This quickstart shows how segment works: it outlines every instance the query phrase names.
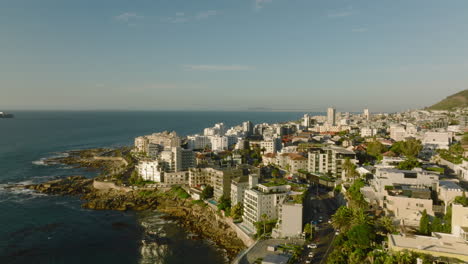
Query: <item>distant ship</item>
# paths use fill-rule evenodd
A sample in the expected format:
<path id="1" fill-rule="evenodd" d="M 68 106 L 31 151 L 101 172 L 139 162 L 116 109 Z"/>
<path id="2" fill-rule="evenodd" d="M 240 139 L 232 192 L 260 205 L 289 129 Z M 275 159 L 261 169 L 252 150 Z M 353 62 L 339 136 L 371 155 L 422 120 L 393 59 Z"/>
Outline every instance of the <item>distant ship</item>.
<path id="1" fill-rule="evenodd" d="M 0 112 L 0 118 L 12 118 L 15 116 L 13 114 L 9 114 L 5 112 Z"/>

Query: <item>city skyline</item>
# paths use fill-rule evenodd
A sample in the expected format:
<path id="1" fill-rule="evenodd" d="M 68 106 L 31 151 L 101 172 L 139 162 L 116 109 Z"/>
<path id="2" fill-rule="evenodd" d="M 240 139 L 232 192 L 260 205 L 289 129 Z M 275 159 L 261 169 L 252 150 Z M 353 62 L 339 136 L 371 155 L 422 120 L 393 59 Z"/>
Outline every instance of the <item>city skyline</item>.
<path id="1" fill-rule="evenodd" d="M 0 2 L 0 40 L 2 44 L 0 70 L 0 110 L 36 109 L 41 110 L 245 110 L 324 112 L 329 106 L 335 106 L 338 111 L 361 112 L 366 107 L 372 112 L 392 112 L 429 106 L 454 93 L 466 89 L 468 64 L 468 37 L 465 33 L 468 5 L 467 1 L 399 1 L 385 2 L 256 0 L 230 1 L 139 1 L 130 3 L 125 1 L 59 1 L 46 0 L 40 2 L 24 0 Z"/>

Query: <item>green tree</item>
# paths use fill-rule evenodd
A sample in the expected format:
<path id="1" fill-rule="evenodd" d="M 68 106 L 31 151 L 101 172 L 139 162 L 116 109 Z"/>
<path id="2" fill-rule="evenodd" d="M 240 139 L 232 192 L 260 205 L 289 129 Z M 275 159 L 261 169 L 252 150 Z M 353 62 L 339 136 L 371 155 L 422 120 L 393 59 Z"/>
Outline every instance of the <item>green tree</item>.
<path id="1" fill-rule="evenodd" d="M 342 206 L 338 208 L 338 209 L 332 217 L 332 225 L 335 229 L 339 229 L 344 232 L 345 232 L 351 228 L 351 221 L 353 217 L 353 211 L 347 207 L 346 206 Z"/>
<path id="2" fill-rule="evenodd" d="M 424 210 L 420 219 L 419 230 L 420 233 L 424 235 L 428 235 L 431 233 L 430 226 L 430 220 L 426 210 Z"/>
<path id="3" fill-rule="evenodd" d="M 357 248 L 366 249 L 370 247 L 371 246 L 371 242 L 375 239 L 375 234 L 373 230 L 371 225 L 365 224 L 361 224 L 353 227 L 348 231 L 347 236 L 349 241 L 353 246 Z"/>
<path id="4" fill-rule="evenodd" d="M 305 224 L 304 227 L 303 232 L 305 233 L 306 237 L 307 238 L 311 238 L 312 236 L 312 225 L 309 223 Z"/>
<path id="5" fill-rule="evenodd" d="M 380 217 L 377 223 L 379 227 L 380 228 L 381 228 L 384 233 L 392 233 L 396 231 L 396 228 L 391 218 L 387 216 Z"/>
<path id="6" fill-rule="evenodd" d="M 356 165 L 351 162 L 349 158 L 346 158 L 342 166 L 347 178 L 355 178 L 358 174 L 356 171 Z"/>
<path id="7" fill-rule="evenodd" d="M 214 191 L 213 187 L 209 185 L 207 185 L 203 190 L 201 194 L 201 197 L 199 197 L 203 200 L 208 199 L 213 197 Z"/>
<path id="8" fill-rule="evenodd" d="M 227 211 L 230 210 L 231 206 L 231 202 L 230 198 L 225 196 L 226 195 L 222 195 L 218 201 L 218 208 L 219 210 L 223 210 Z"/>
<path id="9" fill-rule="evenodd" d="M 398 169 L 403 170 L 411 170 L 416 167 L 420 167 L 421 165 L 421 163 L 415 158 L 411 156 L 399 164 L 398 165 Z"/>
<path id="10" fill-rule="evenodd" d="M 375 158 L 378 158 L 386 149 L 386 148 L 381 142 L 377 141 L 372 141 L 367 144 L 367 154 Z"/>
<path id="11" fill-rule="evenodd" d="M 402 147 L 402 152 L 405 156 L 410 157 L 416 157 L 422 149 L 422 145 L 420 140 L 417 140 L 413 138 L 409 138 L 409 139 L 403 142 Z"/>
<path id="12" fill-rule="evenodd" d="M 242 203 L 237 203 L 236 205 L 232 207 L 231 212 L 231 214 L 234 219 L 238 219 L 242 218 L 243 212 L 243 207 Z"/>
<path id="13" fill-rule="evenodd" d="M 264 226 L 263 230 L 263 234 L 267 233 L 266 232 L 266 225 L 268 218 L 269 217 L 265 214 L 262 214 L 261 217 L 263 224 L 263 228 Z"/>

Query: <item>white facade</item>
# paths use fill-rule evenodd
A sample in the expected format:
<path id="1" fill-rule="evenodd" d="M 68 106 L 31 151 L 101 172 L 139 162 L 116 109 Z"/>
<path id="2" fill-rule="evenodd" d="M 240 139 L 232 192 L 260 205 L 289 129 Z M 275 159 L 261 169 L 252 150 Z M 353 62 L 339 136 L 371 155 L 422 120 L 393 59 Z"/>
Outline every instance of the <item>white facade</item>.
<path id="1" fill-rule="evenodd" d="M 136 167 L 140 177 L 144 180 L 149 181 L 158 182 L 158 183 L 162 182 L 162 176 L 158 161 L 152 160 L 149 160 L 145 161 L 140 161 Z"/>
<path id="2" fill-rule="evenodd" d="M 404 141 L 406 137 L 407 137 L 405 128 L 402 126 L 391 126 L 390 129 L 390 138 L 396 141 Z"/>
<path id="3" fill-rule="evenodd" d="M 372 137 L 376 135 L 378 130 L 376 128 L 364 127 L 360 129 L 360 133 L 361 137 Z"/>
<path id="4" fill-rule="evenodd" d="M 327 123 L 331 126 L 335 126 L 336 122 L 336 112 L 335 108 L 328 108 L 327 111 Z"/>
<path id="5" fill-rule="evenodd" d="M 283 200 L 287 193 L 290 189 L 290 185 L 285 185 L 268 187 L 264 185 L 259 184 L 257 189 L 251 189 L 245 191 L 244 200 L 244 208 L 243 219 L 246 225 L 254 230 L 255 228 L 255 222 L 262 221 L 262 216 L 264 213 L 267 217 L 267 220 L 275 219 L 278 218 L 278 206 Z"/>
<path id="6" fill-rule="evenodd" d="M 438 149 L 449 149 L 449 147 L 452 142 L 452 132 L 426 132 L 424 135 L 422 142 L 423 143 L 425 148 Z"/>
<path id="7" fill-rule="evenodd" d="M 370 114 L 369 109 L 364 109 L 363 112 L 363 117 L 367 120 L 371 119 L 370 118 Z"/>
<path id="8" fill-rule="evenodd" d="M 229 145 L 229 141 L 228 137 L 224 136 L 212 136 L 211 138 L 210 136 L 211 143 L 211 147 L 213 151 L 220 151 L 227 150 Z"/>
<path id="9" fill-rule="evenodd" d="M 211 148 L 211 141 L 210 137 L 206 136 L 195 135 L 193 136 L 188 136 L 187 139 L 188 143 L 188 148 L 191 149 L 205 149 L 206 147 Z"/>

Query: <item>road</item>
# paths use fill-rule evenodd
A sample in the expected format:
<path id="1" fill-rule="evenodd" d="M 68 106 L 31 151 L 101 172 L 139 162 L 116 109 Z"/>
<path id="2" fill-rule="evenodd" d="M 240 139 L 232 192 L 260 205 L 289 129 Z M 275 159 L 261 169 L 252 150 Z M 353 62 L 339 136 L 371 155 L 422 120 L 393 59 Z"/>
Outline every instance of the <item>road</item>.
<path id="1" fill-rule="evenodd" d="M 317 189 L 317 187 L 311 187 L 310 194 L 305 204 L 305 209 L 304 211 L 306 223 L 315 223 L 316 231 L 313 239 L 313 243 L 317 244 L 317 248 L 315 249 L 306 248 L 301 257 L 299 263 L 306 263 L 306 260 L 310 260 L 313 263 L 325 263 L 326 258 L 332 250 L 332 243 L 335 237 L 335 231 L 328 222 L 328 221 L 334 213 L 338 207 L 336 200 L 328 194 L 327 190 L 321 189 Z M 312 252 L 314 253 L 314 257 L 309 259 L 308 255 Z"/>

